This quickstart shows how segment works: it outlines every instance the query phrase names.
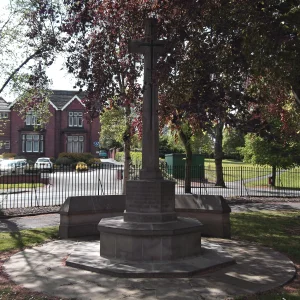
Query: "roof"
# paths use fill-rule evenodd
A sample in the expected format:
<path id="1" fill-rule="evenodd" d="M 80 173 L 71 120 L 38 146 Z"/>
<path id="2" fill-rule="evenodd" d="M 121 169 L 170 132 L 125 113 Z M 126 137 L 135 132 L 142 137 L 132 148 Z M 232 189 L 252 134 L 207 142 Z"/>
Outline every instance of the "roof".
<path id="1" fill-rule="evenodd" d="M 52 90 L 52 94 L 50 95 L 50 99 L 51 103 L 55 106 L 55 108 L 59 110 L 63 110 L 72 99 L 76 96 L 80 99 L 78 100 L 82 99 L 85 94 L 82 92 L 75 91 L 57 90 Z"/>
<path id="2" fill-rule="evenodd" d="M 9 111 L 9 103 L 7 103 L 0 95 L 0 111 Z"/>

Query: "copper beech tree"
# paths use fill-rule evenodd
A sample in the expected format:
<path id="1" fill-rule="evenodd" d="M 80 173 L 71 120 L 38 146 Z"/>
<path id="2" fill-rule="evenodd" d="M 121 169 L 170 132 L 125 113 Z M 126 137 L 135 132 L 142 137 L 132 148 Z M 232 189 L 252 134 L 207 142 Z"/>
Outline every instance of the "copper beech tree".
<path id="1" fill-rule="evenodd" d="M 278 1 L 274 0 L 262 1 L 205 1 L 197 0 L 183 1 L 117 0 L 113 1 L 83 0 L 64 0 L 67 17 L 63 29 L 68 36 L 69 42 L 67 46 L 69 71 L 75 74 L 78 79 L 77 86 L 88 91 L 87 101 L 90 111 L 99 111 L 110 103 L 110 99 L 116 99 L 113 104 L 123 107 L 127 125 L 124 133 L 125 155 L 125 169 L 128 170 L 130 155 L 130 140 L 133 124 L 139 129 L 139 110 L 142 93 L 142 84 L 138 84 L 143 69 L 143 56 L 127 52 L 129 40 L 143 39 L 144 19 L 155 16 L 158 20 L 158 38 L 168 41 L 168 54 L 160 58 L 156 78 L 160 91 L 160 105 L 161 125 L 168 124 L 178 131 L 187 152 L 187 172 L 191 163 L 190 137 L 195 131 L 211 129 L 217 126 L 220 130 L 217 136 L 221 138 L 222 124 L 247 128 L 257 119 L 254 113 L 261 112 L 268 103 L 276 100 L 272 95 L 262 97 L 259 91 L 258 78 L 264 78 L 266 87 L 271 87 L 274 82 L 279 83 L 281 89 L 293 91 L 297 96 L 298 82 L 298 68 L 293 69 L 299 54 L 299 8 L 296 1 Z M 222 170 L 222 147 L 216 149 L 217 184 L 224 186 Z M 190 179 L 187 174 L 186 191 L 190 191 Z M 126 171 L 125 180 L 129 177 Z"/>

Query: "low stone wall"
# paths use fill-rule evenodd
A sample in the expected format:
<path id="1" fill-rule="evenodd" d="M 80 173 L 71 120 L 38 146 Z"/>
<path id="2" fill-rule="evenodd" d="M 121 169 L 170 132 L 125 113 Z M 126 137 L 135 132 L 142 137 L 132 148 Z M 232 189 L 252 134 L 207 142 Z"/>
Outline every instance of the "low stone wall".
<path id="1" fill-rule="evenodd" d="M 203 225 L 201 231 L 203 236 L 217 237 L 222 238 L 231 238 L 230 215 L 231 209 L 224 198 L 222 196 L 204 195 L 198 195 L 191 194 L 187 195 L 176 195 L 175 200 L 175 210 L 179 216 L 186 217 L 194 218 L 199 220 Z"/>
<path id="2" fill-rule="evenodd" d="M 124 215 L 126 195 L 104 195 L 102 196 L 86 196 L 70 197 L 66 199 L 60 210 L 60 219 L 59 234 L 62 239 L 75 237 L 99 235 L 99 232 L 97 228 L 98 224 L 102 218 L 106 218 Z M 224 198 L 220 196 L 200 196 L 192 195 L 175 195 L 175 210 L 178 216 L 194 218 L 198 220 L 203 224 L 201 232 L 202 236 L 207 236 L 225 238 L 231 238 L 230 227 L 230 214 L 231 210 Z"/>
<path id="3" fill-rule="evenodd" d="M 97 228 L 98 224 L 102 218 L 106 218 L 123 215 L 125 204 L 125 195 L 105 195 L 101 196 L 86 196 L 68 197 L 60 209 L 60 219 L 59 234 L 61 238 L 71 238 L 75 237 L 99 235 L 99 232 Z"/>

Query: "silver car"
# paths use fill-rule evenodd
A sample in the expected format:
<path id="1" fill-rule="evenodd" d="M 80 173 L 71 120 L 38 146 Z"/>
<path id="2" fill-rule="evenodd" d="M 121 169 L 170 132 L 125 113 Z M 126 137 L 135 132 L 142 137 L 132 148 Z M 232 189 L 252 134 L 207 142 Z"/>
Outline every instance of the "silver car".
<path id="1" fill-rule="evenodd" d="M 34 165 L 34 168 L 39 169 L 42 171 L 52 172 L 53 170 L 53 164 L 50 159 L 51 158 L 45 157 L 40 157 L 42 158 L 38 158 Z"/>
<path id="2" fill-rule="evenodd" d="M 24 169 L 26 168 L 27 164 L 27 163 L 26 159 L 17 159 L 15 160 L 2 160 L 0 163 L 0 173 L 3 174 L 24 174 Z"/>

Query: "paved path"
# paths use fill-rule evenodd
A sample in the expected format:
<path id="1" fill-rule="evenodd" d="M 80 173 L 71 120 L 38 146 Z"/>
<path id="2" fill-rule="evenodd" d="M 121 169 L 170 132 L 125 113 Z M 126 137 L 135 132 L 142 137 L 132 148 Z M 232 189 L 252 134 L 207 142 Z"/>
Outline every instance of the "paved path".
<path id="1" fill-rule="evenodd" d="M 93 299 L 98 300 L 123 299 L 128 298 L 132 300 L 198 300 L 223 299 L 266 291 L 280 286 L 292 279 L 295 274 L 295 268 L 292 262 L 285 256 L 269 248 L 260 247 L 249 243 L 218 239 L 208 239 L 202 238 L 203 243 L 218 244 L 230 255 L 236 260 L 236 264 L 208 273 L 187 278 L 116 278 L 105 275 L 94 273 L 65 266 L 65 260 L 80 247 L 99 247 L 97 241 L 77 240 L 59 240 L 50 242 L 43 245 L 22 251 L 12 256 L 4 265 L 5 270 L 15 283 L 35 291 L 68 299 Z M 0 231 L 17 231 L 23 229 L 59 225 L 59 214 L 48 214 L 35 216 L 21 217 L 6 219 L 0 219 Z M 237 204 L 231 206 L 233 212 L 265 210 L 300 209 L 300 203 L 285 202 L 281 203 L 264 203 Z"/>
<path id="2" fill-rule="evenodd" d="M 55 226 L 59 226 L 59 214 L 55 213 L 53 214 L 49 214 L 33 216 L 19 217 L 15 217 L 7 219 L 0 219 L 0 232 L 11 232 L 26 229 L 31 229 L 44 227 Z M 233 212 L 254 211 L 267 210 L 290 210 L 295 209 L 300 210 L 300 202 L 275 202 L 273 203 L 258 203 L 238 204 L 230 205 Z"/>
<path id="3" fill-rule="evenodd" d="M 292 262 L 285 256 L 268 248 L 260 247 L 248 243 L 219 239 L 202 239 L 203 243 L 218 244 L 236 260 L 236 264 L 208 273 L 187 278 L 118 278 L 77 269 L 65 266 L 65 261 L 67 257 L 76 251 L 77 247 L 81 244 L 86 247 L 91 247 L 91 241 L 77 240 L 61 240 L 50 242 L 38 247 L 27 249 L 12 256 L 4 265 L 5 270 L 16 283 L 32 290 L 59 297 L 76 299 L 115 300 L 123 299 L 140 300 L 195 300 L 226 299 L 230 297 L 261 292 L 281 286 L 294 277 L 295 273 L 295 268 Z M 89 259 L 88 253 L 86 259 Z"/>

